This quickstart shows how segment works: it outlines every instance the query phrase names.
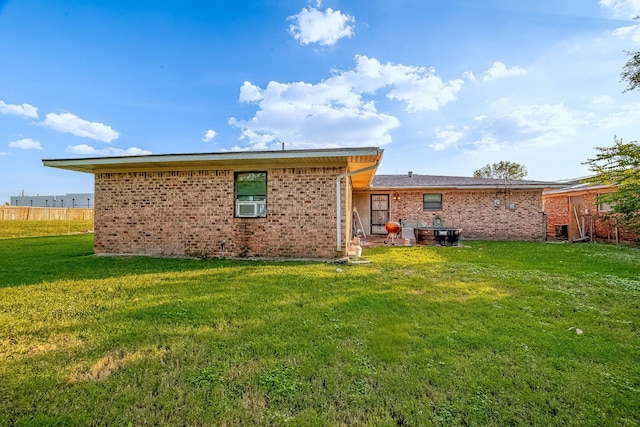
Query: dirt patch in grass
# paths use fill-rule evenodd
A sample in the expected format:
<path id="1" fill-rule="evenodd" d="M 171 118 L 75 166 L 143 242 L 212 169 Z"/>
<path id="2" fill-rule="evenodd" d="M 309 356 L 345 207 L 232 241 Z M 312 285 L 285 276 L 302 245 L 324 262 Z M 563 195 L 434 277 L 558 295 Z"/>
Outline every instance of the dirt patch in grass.
<path id="1" fill-rule="evenodd" d="M 127 367 L 127 365 L 138 362 L 143 362 L 147 359 L 152 358 L 162 359 L 167 353 L 167 349 L 144 349 L 132 351 L 127 349 L 117 349 L 106 353 L 92 364 L 88 366 L 77 366 L 69 377 L 69 383 L 85 382 L 92 381 L 100 381 L 105 379 Z"/>

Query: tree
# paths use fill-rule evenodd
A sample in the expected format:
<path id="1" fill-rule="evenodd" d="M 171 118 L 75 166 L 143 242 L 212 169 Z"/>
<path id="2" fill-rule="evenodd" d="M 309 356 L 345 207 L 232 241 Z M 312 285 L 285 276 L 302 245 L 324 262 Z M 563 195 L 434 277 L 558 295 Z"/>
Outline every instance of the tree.
<path id="1" fill-rule="evenodd" d="M 499 163 L 495 163 L 491 165 L 488 164 L 473 172 L 473 176 L 477 178 L 496 178 L 508 180 L 519 180 L 524 178 L 527 174 L 526 167 L 518 163 L 506 161 L 500 161 Z"/>
<path id="2" fill-rule="evenodd" d="M 640 90 L 640 51 L 634 52 L 627 51 L 629 58 L 627 62 L 623 68 L 621 75 L 621 81 L 627 82 L 627 87 L 625 90 L 625 92 L 633 90 Z"/>
<path id="3" fill-rule="evenodd" d="M 594 147 L 598 152 L 595 158 L 589 159 L 585 163 L 595 175 L 585 180 L 585 182 L 615 186 L 617 191 L 599 196 L 597 202 L 610 204 L 613 216 L 625 227 L 634 230 L 640 230 L 640 146 L 637 141 L 626 143 L 620 138 L 614 136 L 614 145 L 610 147 Z"/>
<path id="4" fill-rule="evenodd" d="M 633 90 L 640 90 L 640 51 L 633 52 L 629 51 L 625 51 L 629 57 L 627 62 L 623 68 L 621 75 L 621 81 L 627 82 L 627 88 L 623 91 L 625 92 Z M 633 18 L 639 20 L 640 16 Z"/>

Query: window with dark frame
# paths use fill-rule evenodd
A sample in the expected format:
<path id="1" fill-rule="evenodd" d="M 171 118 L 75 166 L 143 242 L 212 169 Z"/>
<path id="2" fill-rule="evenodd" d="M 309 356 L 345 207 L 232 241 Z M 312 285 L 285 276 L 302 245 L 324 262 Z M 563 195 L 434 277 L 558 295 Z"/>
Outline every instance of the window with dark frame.
<path id="1" fill-rule="evenodd" d="M 235 192 L 235 217 L 245 217 L 249 218 L 266 217 L 267 181 L 267 172 L 236 172 L 234 176 Z"/>
<path id="2" fill-rule="evenodd" d="M 430 193 L 426 194 L 423 194 L 423 210 L 428 211 L 437 211 L 442 210 L 442 194 L 436 193 Z"/>
<path id="3" fill-rule="evenodd" d="M 598 212 L 601 212 L 606 213 L 612 211 L 612 206 L 610 203 L 602 202 L 597 205 Z M 596 199 L 602 196 L 602 194 L 597 194 Z"/>

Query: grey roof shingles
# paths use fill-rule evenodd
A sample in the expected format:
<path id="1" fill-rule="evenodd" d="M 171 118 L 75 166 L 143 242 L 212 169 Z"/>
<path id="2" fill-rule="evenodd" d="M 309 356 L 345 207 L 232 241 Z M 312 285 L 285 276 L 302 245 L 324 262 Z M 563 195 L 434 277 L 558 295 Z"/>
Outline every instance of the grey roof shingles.
<path id="1" fill-rule="evenodd" d="M 567 185 L 556 182 L 527 180 L 509 180 L 490 178 L 484 178 L 466 177 L 407 174 L 401 175 L 375 175 L 371 187 L 373 189 L 432 188 L 506 188 L 559 188 Z"/>

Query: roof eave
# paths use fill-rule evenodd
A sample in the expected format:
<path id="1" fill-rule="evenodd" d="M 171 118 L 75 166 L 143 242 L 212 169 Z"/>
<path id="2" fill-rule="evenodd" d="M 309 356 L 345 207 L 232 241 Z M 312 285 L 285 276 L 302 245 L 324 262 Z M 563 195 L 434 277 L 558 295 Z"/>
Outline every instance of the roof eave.
<path id="1" fill-rule="evenodd" d="M 443 189 L 466 190 L 516 190 L 537 189 L 562 188 L 562 185 L 554 184 L 537 184 L 533 185 L 506 185 L 508 186 L 500 185 L 453 185 L 438 185 L 416 186 L 372 186 L 370 190 L 383 191 L 412 190 Z"/>
<path id="2" fill-rule="evenodd" d="M 42 159 L 44 166 L 89 173 L 135 170 L 142 168 L 146 170 L 169 170 L 176 167 L 185 168 L 196 165 L 204 167 L 222 167 L 242 164 L 281 163 L 310 163 L 342 165 L 357 168 L 351 165 L 368 164 L 373 164 L 380 161 L 383 150 L 376 147 L 367 147 L 363 148 L 300 150 L 266 151 L 215 153 L 181 154 L 108 157 L 103 157 L 68 159 Z"/>
<path id="3" fill-rule="evenodd" d="M 555 187 L 551 190 L 545 193 L 545 195 L 561 195 L 571 193 L 583 193 L 592 192 L 598 190 L 606 190 L 615 191 L 615 186 L 610 185 L 598 184 L 593 185 L 583 186 L 559 187 Z"/>

